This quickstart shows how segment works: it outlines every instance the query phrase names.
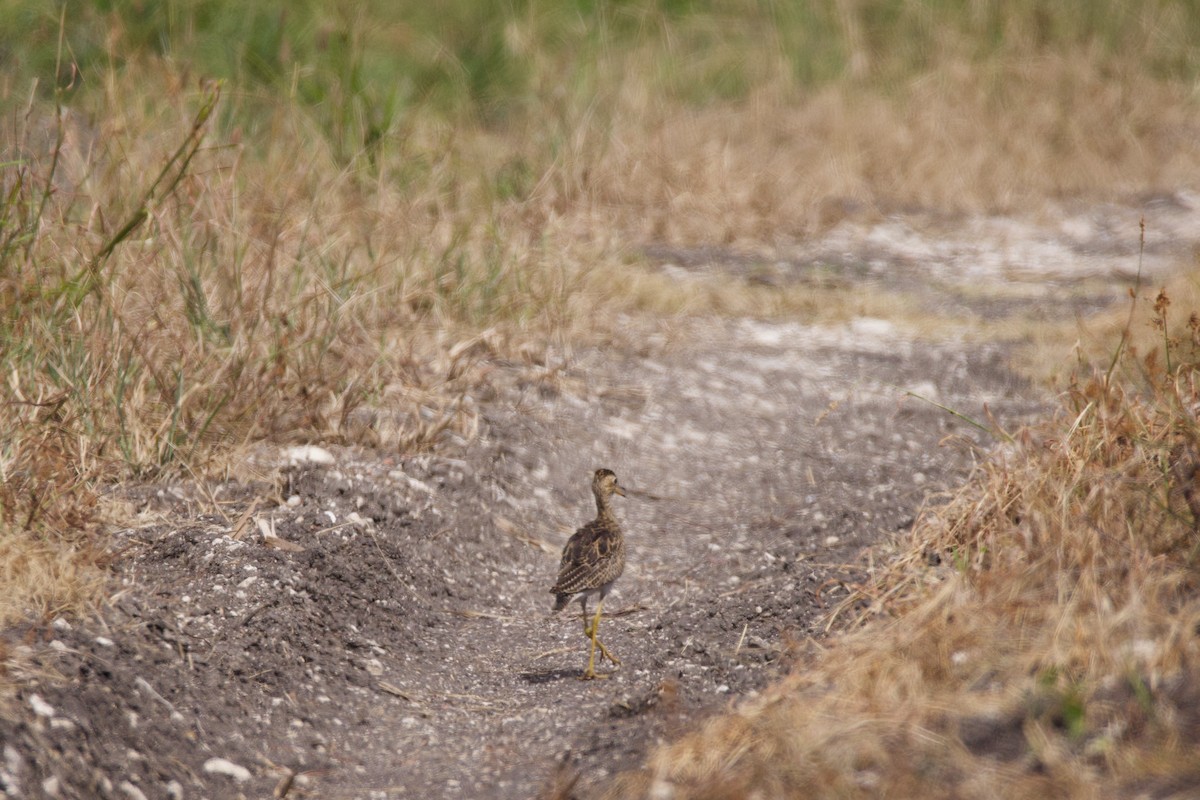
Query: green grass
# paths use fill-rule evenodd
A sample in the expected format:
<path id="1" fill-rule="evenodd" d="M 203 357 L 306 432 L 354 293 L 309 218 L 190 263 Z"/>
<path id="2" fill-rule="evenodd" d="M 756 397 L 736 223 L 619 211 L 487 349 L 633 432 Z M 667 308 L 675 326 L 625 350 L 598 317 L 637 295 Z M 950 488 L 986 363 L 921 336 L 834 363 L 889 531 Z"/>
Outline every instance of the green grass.
<path id="1" fill-rule="evenodd" d="M 106 74 L 164 62 L 182 78 L 224 79 L 239 95 L 224 121 L 261 132 L 264 110 L 280 104 L 303 108 L 346 161 L 433 113 L 458 122 L 466 117 L 499 127 L 570 103 L 587 103 L 618 80 L 633 59 L 636 80 L 654 95 L 699 105 L 746 98 L 762 85 L 780 82 L 797 90 L 811 90 L 850 78 L 882 87 L 895 86 L 954 58 L 985 67 L 1002 61 L 1085 50 L 1102 69 L 1117 71 L 1134 59 L 1161 80 L 1192 81 L 1200 68 L 1200 7 L 1194 2 L 970 2 L 879 0 L 855 2 L 591 2 L 506 2 L 390 3 L 377 0 L 333 6 L 309 0 L 287 4 L 209 0 L 167 4 L 122 0 L 66 7 L 65 58 L 54 81 L 61 5 L 28 1 L 7 3 L 0 13 L 0 26 L 9 33 L 0 51 L 5 94 L 21 96 L 35 78 L 44 97 L 71 80 L 69 65 L 78 65 L 73 100 L 101 100 Z"/>

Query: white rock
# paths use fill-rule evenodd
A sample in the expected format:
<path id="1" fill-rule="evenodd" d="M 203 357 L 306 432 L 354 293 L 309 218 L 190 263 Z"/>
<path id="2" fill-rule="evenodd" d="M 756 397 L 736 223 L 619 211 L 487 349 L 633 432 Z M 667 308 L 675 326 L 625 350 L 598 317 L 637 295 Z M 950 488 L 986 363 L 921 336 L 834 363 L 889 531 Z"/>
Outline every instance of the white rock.
<path id="1" fill-rule="evenodd" d="M 921 399 L 931 402 L 941 403 L 940 394 L 936 385 L 931 381 L 927 380 L 914 383 L 907 388 L 907 392 Z"/>
<path id="2" fill-rule="evenodd" d="M 856 335 L 881 339 L 894 339 L 897 334 L 896 326 L 889 321 L 877 318 L 861 317 L 851 321 L 849 326 L 852 333 Z"/>
<path id="3" fill-rule="evenodd" d="M 302 498 L 298 495 L 293 495 L 288 497 L 286 502 L 287 506 L 293 508 L 299 506 L 302 502 Z"/>
<path id="4" fill-rule="evenodd" d="M 104 636 L 96 636 L 94 642 L 98 645 L 104 647 L 114 647 L 114 641 Z"/>
<path id="5" fill-rule="evenodd" d="M 30 695 L 28 699 L 29 704 L 36 715 L 41 717 L 50 718 L 54 717 L 56 713 L 55 708 L 45 701 L 36 693 Z"/>
<path id="6" fill-rule="evenodd" d="M 335 457 L 326 449 L 313 445 L 303 445 L 286 448 L 285 454 L 290 464 L 298 464 L 309 463 L 323 465 L 329 465 L 335 463 Z"/>
<path id="7" fill-rule="evenodd" d="M 403 473 L 394 473 L 389 473 L 389 478 L 394 475 L 398 478 L 403 478 L 408 484 L 412 488 L 421 492 L 432 495 L 436 492 L 430 485 L 420 480 Z"/>
<path id="8" fill-rule="evenodd" d="M 133 800 L 148 800 L 145 794 L 135 785 L 128 781 L 124 781 L 117 787 Z"/>
<path id="9" fill-rule="evenodd" d="M 223 758 L 210 758 L 205 763 L 203 767 L 204 771 L 208 773 L 228 776 L 239 782 L 244 782 L 250 779 L 251 775 L 250 771 L 246 768 Z"/>
<path id="10" fill-rule="evenodd" d="M 676 795 L 673 785 L 669 782 L 660 777 L 656 777 L 652 783 L 649 795 L 650 800 L 672 800 Z"/>
<path id="11" fill-rule="evenodd" d="M 15 748 L 10 745 L 5 745 L 4 750 L 4 768 L 10 777 L 18 774 L 22 771 L 23 763 L 21 755 Z"/>

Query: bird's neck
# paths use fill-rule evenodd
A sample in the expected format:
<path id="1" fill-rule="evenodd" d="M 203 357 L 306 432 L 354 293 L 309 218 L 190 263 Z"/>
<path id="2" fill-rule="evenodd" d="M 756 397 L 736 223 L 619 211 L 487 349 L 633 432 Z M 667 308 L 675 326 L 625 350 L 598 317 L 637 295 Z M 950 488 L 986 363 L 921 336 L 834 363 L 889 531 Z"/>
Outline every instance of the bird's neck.
<path id="1" fill-rule="evenodd" d="M 595 495 L 597 508 L 597 518 L 601 520 L 614 521 L 615 519 L 608 498 L 598 493 Z"/>

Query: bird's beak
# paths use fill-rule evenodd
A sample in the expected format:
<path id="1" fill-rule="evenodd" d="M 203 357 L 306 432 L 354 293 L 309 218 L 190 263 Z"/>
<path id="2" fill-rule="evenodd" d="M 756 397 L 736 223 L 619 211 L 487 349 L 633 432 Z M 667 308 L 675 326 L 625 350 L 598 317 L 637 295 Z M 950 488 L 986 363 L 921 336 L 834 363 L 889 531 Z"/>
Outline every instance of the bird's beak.
<path id="1" fill-rule="evenodd" d="M 614 483 L 614 492 L 622 497 L 626 496 L 626 491 L 624 487 L 617 483 Z"/>

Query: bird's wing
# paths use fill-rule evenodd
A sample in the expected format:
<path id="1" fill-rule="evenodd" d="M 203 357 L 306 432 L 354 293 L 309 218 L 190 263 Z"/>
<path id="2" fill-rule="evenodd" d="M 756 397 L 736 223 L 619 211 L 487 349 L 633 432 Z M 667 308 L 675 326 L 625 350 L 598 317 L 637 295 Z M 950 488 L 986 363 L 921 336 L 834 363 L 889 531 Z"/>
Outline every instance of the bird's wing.
<path id="1" fill-rule="evenodd" d="M 611 530 L 597 521 L 593 521 L 576 531 L 568 541 L 564 549 L 559 572 L 553 592 L 567 592 L 596 587 L 586 585 L 586 576 L 596 572 L 596 565 L 609 558 L 617 544 L 616 538 Z"/>

